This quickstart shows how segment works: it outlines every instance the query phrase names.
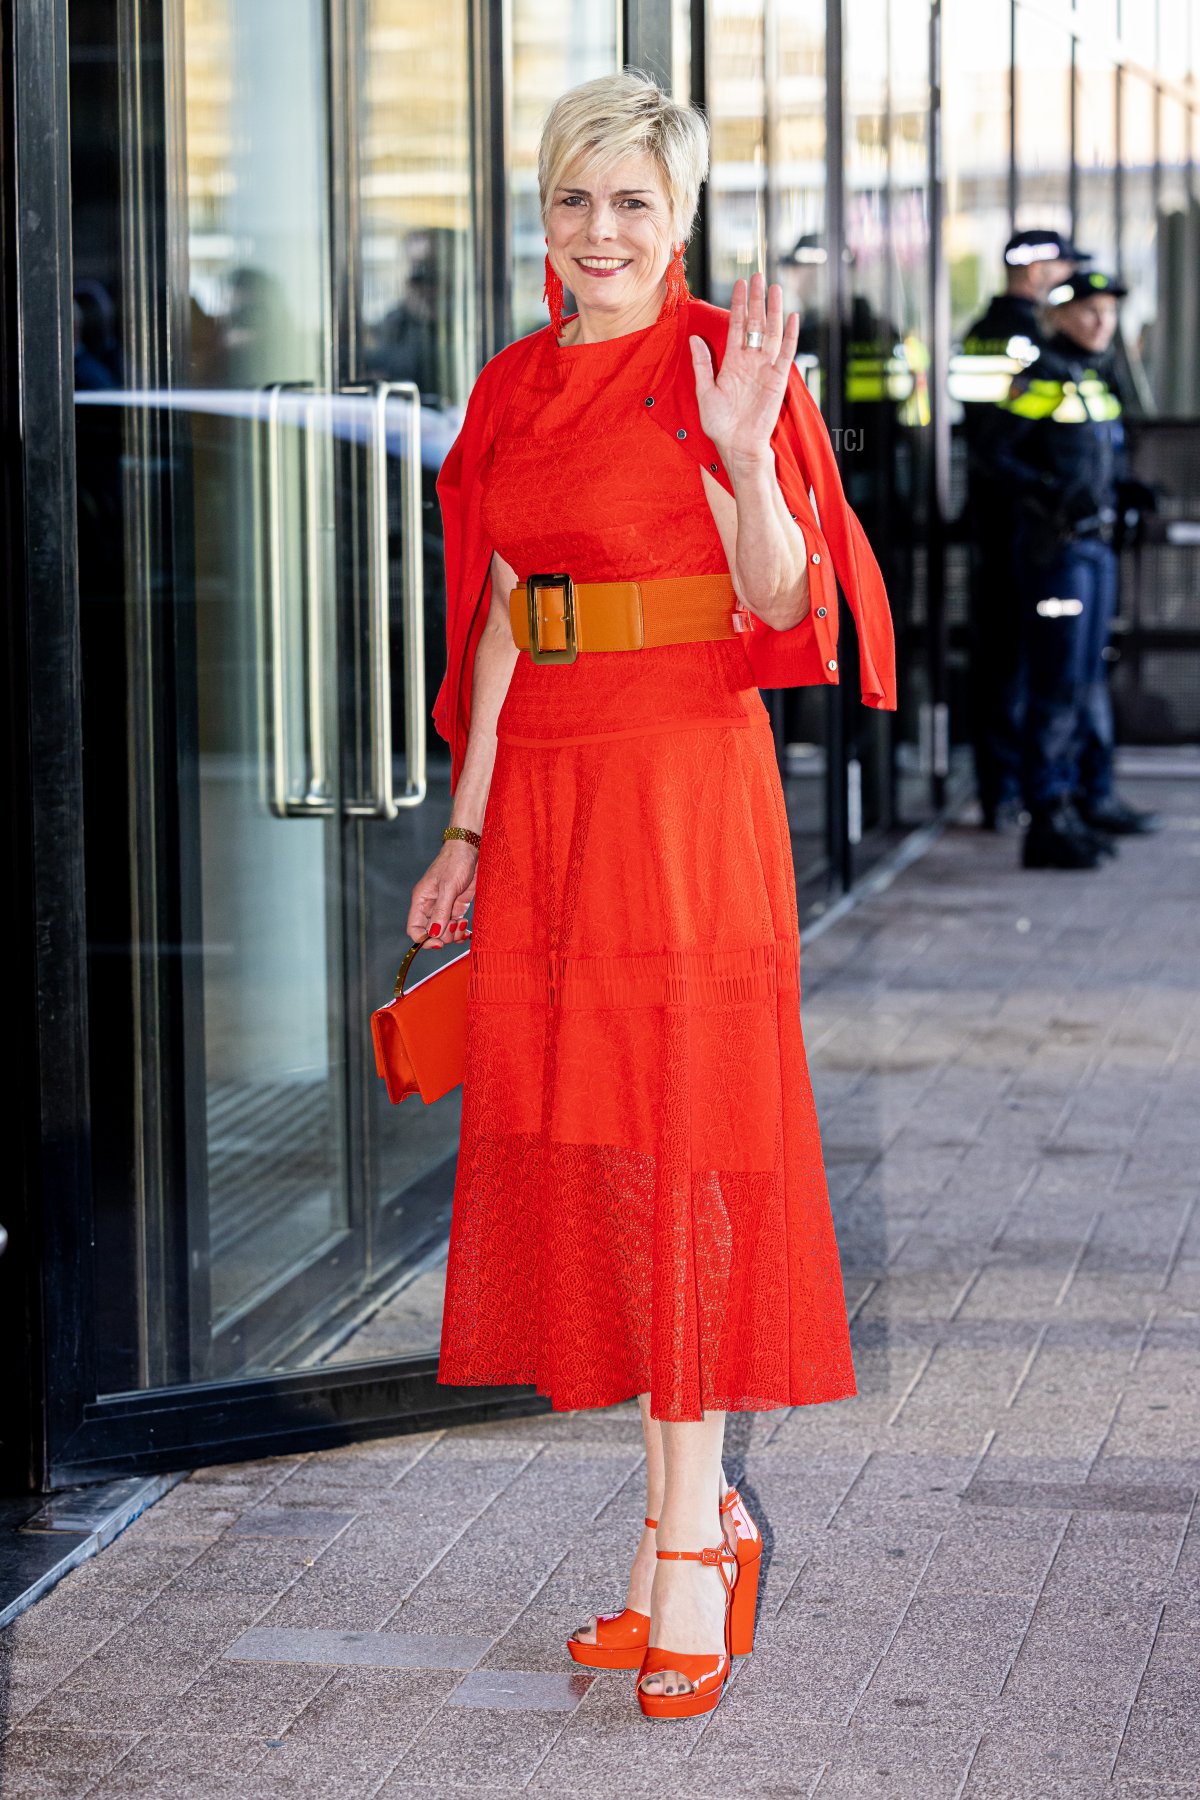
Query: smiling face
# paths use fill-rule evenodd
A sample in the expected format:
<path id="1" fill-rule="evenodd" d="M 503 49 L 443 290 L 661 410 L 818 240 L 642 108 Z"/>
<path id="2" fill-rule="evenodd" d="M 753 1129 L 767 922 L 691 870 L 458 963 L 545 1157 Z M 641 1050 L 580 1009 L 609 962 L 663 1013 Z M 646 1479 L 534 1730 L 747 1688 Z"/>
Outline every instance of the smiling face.
<path id="1" fill-rule="evenodd" d="M 547 219 L 548 251 L 552 265 L 577 301 L 582 319 L 592 312 L 634 321 L 627 329 L 654 320 L 661 303 L 661 286 L 672 252 L 670 203 L 656 165 L 649 157 L 630 158 L 601 171 L 569 168 L 550 198 Z"/>

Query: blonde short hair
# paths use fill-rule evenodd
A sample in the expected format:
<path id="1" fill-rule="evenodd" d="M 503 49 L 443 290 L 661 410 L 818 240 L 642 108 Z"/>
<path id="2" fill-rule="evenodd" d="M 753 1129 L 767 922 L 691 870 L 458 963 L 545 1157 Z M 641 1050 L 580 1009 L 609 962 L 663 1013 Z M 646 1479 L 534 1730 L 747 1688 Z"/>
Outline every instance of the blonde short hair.
<path id="1" fill-rule="evenodd" d="M 546 118 L 539 145 L 538 174 L 542 220 L 545 224 L 552 196 L 569 170 L 577 165 L 590 170 L 605 170 L 629 156 L 646 155 L 656 165 L 670 203 L 673 242 L 690 236 L 702 184 L 709 170 L 709 133 L 707 121 L 697 109 L 675 103 L 650 76 L 639 70 L 625 70 L 585 82 L 560 96 Z"/>

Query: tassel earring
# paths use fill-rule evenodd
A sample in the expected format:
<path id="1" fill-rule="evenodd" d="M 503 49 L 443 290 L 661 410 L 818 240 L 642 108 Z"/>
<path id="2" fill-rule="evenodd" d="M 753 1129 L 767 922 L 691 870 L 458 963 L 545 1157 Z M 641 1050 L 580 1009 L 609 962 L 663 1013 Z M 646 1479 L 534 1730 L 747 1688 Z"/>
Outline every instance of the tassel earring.
<path id="1" fill-rule="evenodd" d="M 681 244 L 674 252 L 666 271 L 666 294 L 659 317 L 673 316 L 689 293 L 683 259 L 683 245 Z"/>
<path id="2" fill-rule="evenodd" d="M 556 338 L 561 337 L 564 328 L 563 321 L 564 288 L 562 280 L 554 269 L 547 253 L 545 260 L 545 282 L 543 297 L 549 308 L 551 322 Z"/>

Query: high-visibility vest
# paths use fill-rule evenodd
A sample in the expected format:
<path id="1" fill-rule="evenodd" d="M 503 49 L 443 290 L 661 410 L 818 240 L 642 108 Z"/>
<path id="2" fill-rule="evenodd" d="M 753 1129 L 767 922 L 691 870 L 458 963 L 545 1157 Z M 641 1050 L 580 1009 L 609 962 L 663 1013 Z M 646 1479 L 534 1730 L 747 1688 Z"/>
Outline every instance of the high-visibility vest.
<path id="1" fill-rule="evenodd" d="M 1012 382 L 1009 394 L 1001 403 L 1004 410 L 1017 417 L 1037 421 L 1049 420 L 1063 424 L 1109 423 L 1121 417 L 1122 409 L 1118 396 L 1094 370 L 1086 370 L 1075 380 L 1030 375 Z"/>
<path id="2" fill-rule="evenodd" d="M 964 341 L 961 351 L 949 358 L 948 391 L 951 398 L 964 404 L 1002 404 L 1007 399 L 1012 381 L 1036 360 L 1039 353 L 1038 346 L 1027 336 L 1017 334 L 1003 337 L 972 335 Z"/>

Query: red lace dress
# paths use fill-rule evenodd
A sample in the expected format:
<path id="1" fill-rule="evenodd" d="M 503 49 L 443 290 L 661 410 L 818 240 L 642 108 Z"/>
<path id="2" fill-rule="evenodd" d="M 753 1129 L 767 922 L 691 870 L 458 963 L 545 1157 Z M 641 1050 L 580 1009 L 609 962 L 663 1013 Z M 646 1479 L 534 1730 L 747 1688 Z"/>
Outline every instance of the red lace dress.
<path id="1" fill-rule="evenodd" d="M 699 1419 L 702 1409 L 762 1409 L 835 1399 L 855 1392 L 843 1294 L 799 1017 L 798 926 L 789 830 L 769 724 L 740 639 L 581 656 L 571 665 L 538 665 L 521 653 L 501 712 L 475 899 L 461 1142 L 452 1219 L 439 1375 L 448 1384 L 532 1383 L 559 1408 L 599 1408 L 648 1391 L 656 1418 Z M 518 574 L 567 570 L 580 582 L 725 572 L 728 564 L 695 466 L 647 413 L 675 343 L 673 320 L 607 343 L 560 348 L 549 329 L 508 409 L 486 481 L 483 518 L 491 541 Z"/>

